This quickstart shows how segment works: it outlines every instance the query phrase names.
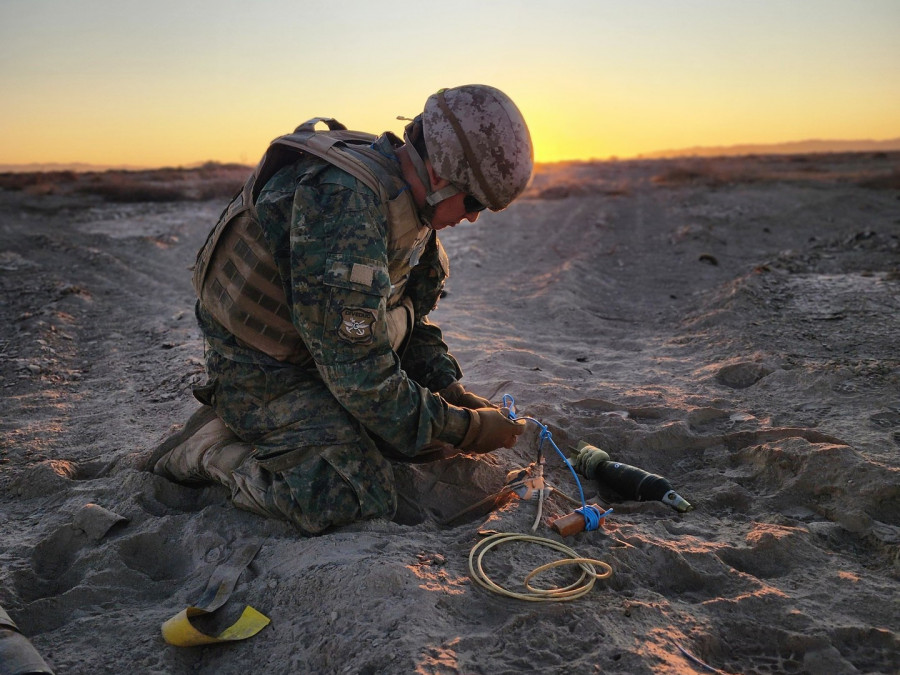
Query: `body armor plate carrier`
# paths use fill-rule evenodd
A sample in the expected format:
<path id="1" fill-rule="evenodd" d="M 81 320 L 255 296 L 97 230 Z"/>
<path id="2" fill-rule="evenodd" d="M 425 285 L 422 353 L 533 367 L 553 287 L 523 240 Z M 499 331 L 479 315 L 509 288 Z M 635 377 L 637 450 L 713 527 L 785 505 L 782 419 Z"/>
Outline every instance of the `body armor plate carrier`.
<path id="1" fill-rule="evenodd" d="M 373 135 L 351 131 L 333 119 L 315 118 L 298 127 L 294 133 L 275 139 L 240 192 L 229 203 L 198 254 L 192 280 L 195 291 L 202 304 L 213 317 L 241 341 L 278 360 L 299 364 L 309 364 L 312 358 L 293 324 L 282 280 L 265 240 L 254 204 L 263 186 L 281 168 L 295 161 L 304 153 L 312 154 L 347 172 L 371 189 L 386 208 L 388 224 L 388 270 L 392 290 L 387 305 L 387 326 L 393 348 L 399 351 L 415 320 L 412 304 L 403 293 L 410 270 L 418 256 L 409 253 L 422 250 L 433 232 L 422 225 L 409 190 L 397 190 L 397 169 L 386 165 L 387 159 L 370 147 L 378 138 Z M 329 131 L 315 131 L 315 124 L 324 121 Z M 441 250 L 442 264 L 447 255 Z"/>

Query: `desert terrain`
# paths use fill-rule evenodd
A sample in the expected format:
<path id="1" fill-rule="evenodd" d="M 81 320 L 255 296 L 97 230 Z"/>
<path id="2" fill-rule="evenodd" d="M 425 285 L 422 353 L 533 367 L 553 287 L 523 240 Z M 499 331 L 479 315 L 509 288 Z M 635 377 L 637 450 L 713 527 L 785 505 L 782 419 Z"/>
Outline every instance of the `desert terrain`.
<path id="1" fill-rule="evenodd" d="M 607 450 L 612 458 L 667 477 L 695 510 L 682 514 L 657 501 L 635 501 L 584 478 L 584 493 L 613 510 L 601 529 L 561 538 L 547 524 L 574 507 L 556 493 L 545 497 L 535 534 L 564 542 L 580 555 L 609 563 L 613 573 L 583 597 L 565 602 L 531 602 L 490 593 L 469 578 L 468 554 L 486 531 L 531 533 L 539 500 L 511 498 L 444 524 L 434 519 L 413 526 L 374 520 L 305 539 L 288 525 L 234 509 L 223 487 L 184 487 L 142 470 L 142 459 L 197 407 L 190 388 L 204 382 L 202 341 L 194 320 L 189 266 L 246 167 L 211 165 L 188 171 L 27 174 L 0 175 L 0 604 L 56 674 L 418 673 L 422 674 L 583 673 L 898 673 L 900 664 L 900 153 L 835 154 L 615 161 L 541 166 L 527 194 L 510 208 L 440 234 L 452 262 L 447 292 L 433 316 L 463 368 L 466 387 L 498 403 L 509 393 L 519 412 L 542 422 L 565 453 L 582 440 Z M 249 547 L 259 547 L 223 609 L 197 626 L 214 635 L 251 605 L 272 621 L 251 639 L 202 647 L 174 647 L 162 641 L 161 624 L 199 599 L 212 575 Z M 442 464 L 416 466 L 427 489 L 460 511 L 502 488 L 508 473 L 534 462 L 542 439 L 532 423 L 515 448 L 472 459 L 463 477 Z M 525 574 L 559 555 L 540 546 L 517 541 L 487 553 L 484 565 L 496 582 L 522 591 Z M 558 491 L 576 498 L 579 490 L 561 458 L 544 443 L 545 478 Z M 534 584 L 568 584 L 578 575 L 568 566 L 537 578 Z"/>

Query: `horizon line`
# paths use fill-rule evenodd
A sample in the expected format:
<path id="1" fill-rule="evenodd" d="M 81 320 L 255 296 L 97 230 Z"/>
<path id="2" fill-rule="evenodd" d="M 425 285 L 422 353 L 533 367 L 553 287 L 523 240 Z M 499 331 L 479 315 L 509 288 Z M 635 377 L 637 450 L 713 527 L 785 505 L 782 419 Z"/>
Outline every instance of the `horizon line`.
<path id="1" fill-rule="evenodd" d="M 900 136 L 881 140 L 865 139 L 846 140 L 810 139 L 771 143 L 743 143 L 709 146 L 698 145 L 681 148 L 667 149 L 639 153 L 635 155 L 561 159 L 549 161 L 536 161 L 535 165 L 542 165 L 656 159 L 667 159 L 702 156 L 707 157 L 764 154 L 810 154 L 848 152 L 900 151 Z M 50 171 L 98 172 L 107 171 L 147 171 L 169 169 L 194 170 L 207 165 L 252 167 L 256 165 L 240 162 L 209 159 L 185 164 L 140 165 L 136 164 L 108 164 L 73 161 L 32 162 L 22 163 L 0 163 L 0 173 L 20 173 Z"/>

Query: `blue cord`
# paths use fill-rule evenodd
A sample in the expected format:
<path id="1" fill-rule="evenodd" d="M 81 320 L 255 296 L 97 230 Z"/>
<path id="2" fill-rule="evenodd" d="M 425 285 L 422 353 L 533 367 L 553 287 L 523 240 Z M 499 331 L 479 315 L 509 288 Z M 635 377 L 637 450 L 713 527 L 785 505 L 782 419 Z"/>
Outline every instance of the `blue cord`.
<path id="1" fill-rule="evenodd" d="M 585 520 L 585 531 L 591 531 L 599 529 L 601 520 L 612 513 L 613 509 L 609 509 L 605 512 L 598 506 L 591 504 L 584 504 L 586 505 L 574 510 L 582 515 Z"/>
<path id="2" fill-rule="evenodd" d="M 541 429 L 538 455 L 540 459 L 544 441 L 548 440 L 561 458 L 572 474 L 578 487 L 582 507 L 575 510 L 585 518 L 585 531 L 591 531 L 599 529 L 601 520 L 611 513 L 612 509 L 603 512 L 598 506 L 586 503 L 581 483 L 573 467 L 564 454 L 553 441 L 551 433 L 547 427 L 536 419 L 528 416 L 520 417 L 516 414 L 514 397 L 505 393 L 502 398 L 503 407 L 508 408 L 510 420 L 522 419 L 533 422 Z"/>

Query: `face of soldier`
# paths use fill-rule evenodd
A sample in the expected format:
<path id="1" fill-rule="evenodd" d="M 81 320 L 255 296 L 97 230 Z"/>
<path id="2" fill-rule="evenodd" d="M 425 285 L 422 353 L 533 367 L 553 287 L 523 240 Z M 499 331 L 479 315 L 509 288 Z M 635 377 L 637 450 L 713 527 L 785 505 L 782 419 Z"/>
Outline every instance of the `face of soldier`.
<path id="1" fill-rule="evenodd" d="M 478 211 L 468 211 L 466 205 L 467 197 L 464 193 L 460 192 L 438 203 L 434 209 L 434 214 L 429 223 L 432 229 L 439 230 L 456 225 L 464 220 L 475 223 L 479 215 Z M 426 190 L 408 157 L 402 147 L 399 153 L 404 177 L 410 187 L 417 206 L 422 208 L 426 201 Z M 440 190 L 450 185 L 448 181 L 437 176 L 430 162 L 426 160 L 425 165 L 432 191 Z M 480 207 L 480 203 L 469 198 L 469 201 Z"/>
<path id="2" fill-rule="evenodd" d="M 463 193 L 458 193 L 437 204 L 431 221 L 431 225 L 434 230 L 439 230 L 449 227 L 453 227 L 464 220 L 474 223 L 478 218 L 480 212 L 467 212 L 464 204 L 466 195 Z"/>

